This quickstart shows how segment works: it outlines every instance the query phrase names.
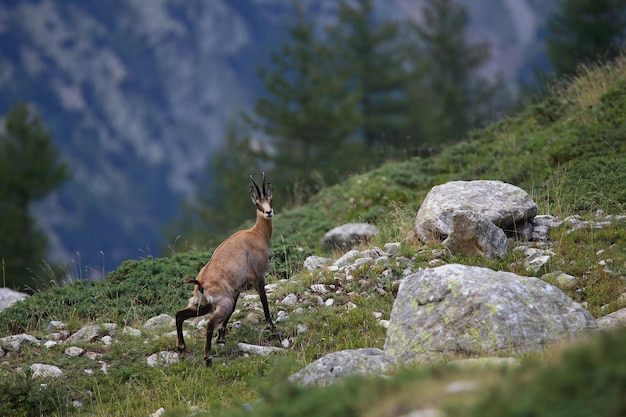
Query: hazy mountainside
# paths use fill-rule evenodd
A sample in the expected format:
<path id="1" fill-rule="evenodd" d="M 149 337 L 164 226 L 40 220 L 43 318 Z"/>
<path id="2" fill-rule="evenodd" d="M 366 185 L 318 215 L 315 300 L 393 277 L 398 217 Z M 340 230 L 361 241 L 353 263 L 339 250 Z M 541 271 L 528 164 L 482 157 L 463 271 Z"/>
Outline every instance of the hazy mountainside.
<path id="1" fill-rule="evenodd" d="M 53 245 L 52 259 L 70 265 L 70 271 L 82 277 L 113 268 L 125 259 L 158 254 L 161 245 L 160 226 L 174 216 L 180 202 L 192 189 L 192 178 L 201 175 L 209 155 L 221 140 L 225 125 L 237 112 L 248 109 L 261 88 L 256 77 L 257 66 L 267 60 L 268 51 L 280 44 L 293 2 L 287 0 L 195 1 L 173 0 L 112 0 L 104 3 L 93 0 L 5 1 L 0 4 L 0 114 L 19 100 L 28 101 L 39 112 L 75 176 L 65 187 L 37 207 L 38 216 Z M 471 38 L 491 40 L 495 57 L 487 71 L 502 71 L 511 82 L 530 68 L 540 53 L 541 29 L 549 8 L 535 0 L 468 2 Z M 386 17 L 419 19 L 419 0 L 378 1 L 378 11 Z M 329 0 L 310 0 L 303 2 L 320 23 L 332 21 L 336 2 Z"/>

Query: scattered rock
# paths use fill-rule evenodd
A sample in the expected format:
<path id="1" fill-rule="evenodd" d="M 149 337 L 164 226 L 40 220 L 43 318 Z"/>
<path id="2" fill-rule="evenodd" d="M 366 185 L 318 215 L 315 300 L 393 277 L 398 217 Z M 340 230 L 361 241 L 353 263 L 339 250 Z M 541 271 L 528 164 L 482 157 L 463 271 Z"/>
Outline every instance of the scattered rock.
<path id="1" fill-rule="evenodd" d="M 66 329 L 66 325 L 64 322 L 53 320 L 52 322 L 51 320 L 47 327 L 47 331 L 55 331 L 64 330 Z"/>
<path id="2" fill-rule="evenodd" d="M 326 266 L 330 263 L 330 259 L 318 256 L 310 256 L 305 259 L 305 260 L 303 265 L 304 269 L 310 271 L 320 269 Z"/>
<path id="3" fill-rule="evenodd" d="M 298 305 L 299 301 L 297 296 L 295 294 L 291 293 L 287 295 L 280 301 L 280 304 L 287 306 L 293 306 Z"/>
<path id="4" fill-rule="evenodd" d="M 68 348 L 64 350 L 65 355 L 72 357 L 77 357 L 82 355 L 85 351 L 85 349 L 79 347 L 73 346 Z"/>
<path id="5" fill-rule="evenodd" d="M 62 376 L 63 374 L 62 370 L 59 367 L 51 365 L 35 363 L 30 366 L 30 370 L 32 373 L 32 379 L 39 378 L 56 378 Z"/>
<path id="6" fill-rule="evenodd" d="M 146 329 L 153 329 L 163 327 L 170 327 L 174 326 L 175 322 L 174 318 L 172 316 L 165 314 L 160 314 L 159 316 L 153 317 L 146 321 L 143 326 Z"/>
<path id="7" fill-rule="evenodd" d="M 346 350 L 329 354 L 315 361 L 300 371 L 288 377 L 290 381 L 299 385 L 329 385 L 338 381 L 347 376 L 356 375 L 379 375 L 384 374 L 390 371 L 394 368 L 395 364 L 394 360 L 383 351 L 379 349 L 369 348 L 352 350 Z"/>
<path id="8" fill-rule="evenodd" d="M 626 327 L 626 308 L 624 308 L 597 319 L 595 320 L 600 330 L 610 330 L 618 328 Z"/>
<path id="9" fill-rule="evenodd" d="M 366 223 L 349 223 L 337 227 L 327 232 L 321 240 L 321 245 L 325 250 L 346 249 L 365 243 L 371 239 L 379 230 L 376 226 Z"/>
<path id="10" fill-rule="evenodd" d="M 166 351 L 161 351 L 149 356 L 146 361 L 149 367 L 155 367 L 159 366 L 163 367 L 167 367 L 179 361 L 179 356 L 176 352 Z"/>
<path id="11" fill-rule="evenodd" d="M 85 342 L 89 343 L 93 342 L 104 335 L 103 329 L 98 325 L 86 325 L 66 339 L 65 343 Z"/>
<path id="12" fill-rule="evenodd" d="M 517 367 L 521 364 L 517 359 L 510 357 L 483 357 L 479 358 L 473 358 L 454 360 L 447 363 L 448 366 L 466 369 L 503 368 L 510 368 Z"/>
<path id="13" fill-rule="evenodd" d="M 0 339 L 0 346 L 9 351 L 20 352 L 22 345 L 39 345 L 40 341 L 33 336 L 28 334 L 22 333 L 22 334 L 7 336 Z"/>
<path id="14" fill-rule="evenodd" d="M 126 335 L 129 335 L 133 337 L 140 337 L 141 335 L 141 331 L 132 327 L 128 326 L 127 326 L 123 329 L 122 333 Z"/>
<path id="15" fill-rule="evenodd" d="M 283 349 L 275 347 L 254 345 L 243 343 L 238 343 L 238 348 L 243 352 L 263 356 L 268 356 L 273 353 L 283 351 Z"/>

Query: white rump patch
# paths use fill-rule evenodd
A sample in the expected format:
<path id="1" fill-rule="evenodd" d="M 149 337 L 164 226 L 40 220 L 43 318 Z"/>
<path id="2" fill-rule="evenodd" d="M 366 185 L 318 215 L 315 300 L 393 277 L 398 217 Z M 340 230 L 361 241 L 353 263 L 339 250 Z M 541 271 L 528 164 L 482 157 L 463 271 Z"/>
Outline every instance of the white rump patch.
<path id="1" fill-rule="evenodd" d="M 189 305 L 197 306 L 200 307 L 213 304 L 213 297 L 212 297 L 205 292 L 200 294 L 195 295 L 189 299 Z"/>

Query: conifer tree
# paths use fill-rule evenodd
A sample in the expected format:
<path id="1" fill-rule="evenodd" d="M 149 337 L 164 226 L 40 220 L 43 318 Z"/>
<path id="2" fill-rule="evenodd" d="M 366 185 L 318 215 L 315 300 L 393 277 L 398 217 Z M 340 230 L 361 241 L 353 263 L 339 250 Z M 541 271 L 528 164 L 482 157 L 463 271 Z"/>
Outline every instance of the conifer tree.
<path id="1" fill-rule="evenodd" d="M 234 230 L 241 227 L 242 223 L 254 220 L 254 211 L 248 195 L 249 179 L 247 175 L 251 174 L 258 178 L 267 165 L 268 156 L 262 147 L 244 127 L 241 123 L 233 121 L 228 124 L 224 144 L 211 155 L 206 170 L 206 175 L 196 181 L 194 199 L 185 202 L 182 210 L 183 218 L 168 227 L 165 232 L 169 241 L 173 241 L 179 236 L 187 243 L 202 243 L 202 250 L 214 244 L 218 244 Z"/>
<path id="2" fill-rule="evenodd" d="M 346 80 L 347 84 L 358 96 L 357 109 L 360 115 L 361 124 L 360 131 L 364 142 L 367 146 L 376 145 L 404 146 L 406 138 L 402 131 L 407 108 L 406 97 L 404 93 L 406 82 L 406 74 L 403 69 L 400 44 L 398 38 L 400 27 L 398 23 L 391 21 L 381 21 L 375 14 L 371 0 L 359 0 L 355 1 L 341 0 L 338 6 L 338 16 L 337 23 L 327 28 L 330 43 L 338 60 L 337 72 Z"/>
<path id="3" fill-rule="evenodd" d="M 260 73 L 266 92 L 255 104 L 253 115 L 249 119 L 254 127 L 260 128 L 266 136 L 266 144 L 272 152 L 271 161 L 276 174 L 272 175 L 274 183 L 284 193 L 297 182 L 305 188 L 314 186 L 317 181 L 331 185 L 344 173 L 357 168 L 360 163 L 355 146 L 350 140 L 358 127 L 358 114 L 355 110 L 356 95 L 350 92 L 344 78 L 335 71 L 335 57 L 326 45 L 316 40 L 314 24 L 306 18 L 305 14 L 300 9 L 294 24 L 289 29 L 289 38 L 271 56 L 271 65 L 261 69 Z M 349 149 L 352 153 L 351 158 L 344 158 Z"/>
<path id="4" fill-rule="evenodd" d="M 546 52 L 554 69 L 556 75 L 572 75 L 579 64 L 585 64 L 601 60 L 611 59 L 617 56 L 625 45 L 626 35 L 626 0 L 562 0 L 559 9 L 549 21 L 547 26 L 548 32 L 546 40 Z"/>
<path id="5" fill-rule="evenodd" d="M 466 38 L 467 15 L 465 7 L 453 0 L 426 0 L 422 10 L 423 20 L 413 26 L 416 35 L 418 48 L 415 54 L 413 85 L 411 91 L 413 114 L 409 121 L 413 126 L 412 131 L 422 132 L 426 137 L 425 141 L 432 143 L 443 143 L 453 140 L 460 140 L 469 129 L 478 125 L 487 118 L 493 102 L 498 92 L 503 86 L 501 80 L 489 81 L 477 72 L 488 61 L 490 54 L 489 44 L 484 43 L 470 44 Z"/>
<path id="6" fill-rule="evenodd" d="M 42 125 L 37 115 L 32 115 L 26 104 L 20 103 L 13 107 L 6 116 L 4 122 L 4 130 L 0 134 L 0 260 L 2 268 L 0 272 L 1 284 L 9 287 L 21 289 L 38 286 L 32 279 L 31 271 L 42 263 L 45 256 L 47 241 L 44 235 L 37 227 L 35 220 L 30 212 L 31 204 L 49 194 L 69 177 L 67 164 L 60 161 L 59 153 L 51 141 L 50 134 Z"/>

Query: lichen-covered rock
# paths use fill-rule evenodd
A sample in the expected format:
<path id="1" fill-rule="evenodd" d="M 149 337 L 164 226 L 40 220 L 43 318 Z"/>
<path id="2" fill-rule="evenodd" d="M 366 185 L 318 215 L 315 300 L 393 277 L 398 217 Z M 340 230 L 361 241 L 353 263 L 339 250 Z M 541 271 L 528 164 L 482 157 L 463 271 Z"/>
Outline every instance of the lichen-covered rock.
<path id="1" fill-rule="evenodd" d="M 308 385 L 329 385 L 336 382 L 348 376 L 357 375 L 383 374 L 392 370 L 395 365 L 394 360 L 383 351 L 379 349 L 371 348 L 361 348 L 363 349 L 347 350 L 331 353 L 315 361 L 300 371 L 290 376 L 289 380 L 294 383 L 305 386 Z"/>
<path id="2" fill-rule="evenodd" d="M 436 186 L 432 188 L 422 203 L 417 215 L 415 225 L 415 232 L 422 242 L 441 241 L 451 233 L 453 215 L 455 211 L 466 210 L 479 214 L 505 231 L 512 231 L 525 228 L 523 226 L 537 214 L 537 206 L 527 192 L 516 186 L 499 181 L 485 180 L 476 181 L 455 181 Z"/>
<path id="3" fill-rule="evenodd" d="M 486 268 L 452 264 L 422 270 L 405 278 L 401 285 L 392 309 L 390 322 L 384 348 L 386 353 L 402 362 L 426 363 L 451 357 L 464 356 L 475 357 L 538 351 L 555 341 L 578 337 L 582 332 L 597 328 L 593 316 L 557 288 L 537 278 L 520 276 L 512 273 L 494 271 Z"/>

